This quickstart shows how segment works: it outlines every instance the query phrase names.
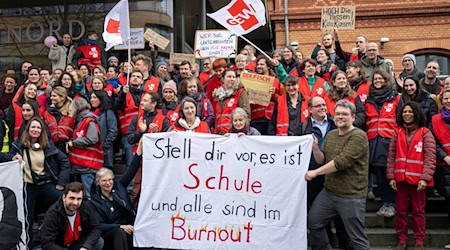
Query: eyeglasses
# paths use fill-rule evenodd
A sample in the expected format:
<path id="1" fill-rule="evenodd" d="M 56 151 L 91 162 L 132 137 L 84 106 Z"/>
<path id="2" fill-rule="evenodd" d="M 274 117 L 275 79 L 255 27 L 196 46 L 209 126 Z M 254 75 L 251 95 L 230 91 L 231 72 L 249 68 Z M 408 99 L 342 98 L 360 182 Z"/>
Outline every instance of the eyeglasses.
<path id="1" fill-rule="evenodd" d="M 314 108 L 326 107 L 326 104 L 320 104 L 312 106 Z"/>
<path id="2" fill-rule="evenodd" d="M 102 184 L 107 183 L 113 182 L 113 179 L 108 179 L 106 180 L 100 180 L 100 183 L 104 183 Z"/>

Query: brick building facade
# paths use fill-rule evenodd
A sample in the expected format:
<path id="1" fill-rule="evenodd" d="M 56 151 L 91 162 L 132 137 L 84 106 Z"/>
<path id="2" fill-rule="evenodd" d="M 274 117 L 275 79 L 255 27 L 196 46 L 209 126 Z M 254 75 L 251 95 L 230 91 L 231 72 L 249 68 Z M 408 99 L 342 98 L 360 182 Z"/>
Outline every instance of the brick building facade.
<path id="1" fill-rule="evenodd" d="M 395 65 L 395 72 L 399 73 L 402 69 L 401 62 L 402 55 L 406 53 L 412 53 L 418 56 L 418 66 L 422 66 L 427 60 L 438 58 L 441 68 L 441 74 L 449 74 L 450 50 L 450 1 L 442 0 L 431 1 L 421 0 L 408 0 L 404 1 L 396 0 L 380 0 L 374 1 L 352 0 L 318 0 L 314 1 L 300 0 L 288 0 L 289 40 L 300 42 L 300 49 L 304 55 L 309 55 L 320 39 L 322 34 L 320 27 L 321 13 L 321 8 L 325 6 L 356 6 L 356 24 L 354 30 L 340 30 L 339 39 L 344 50 L 349 51 L 354 47 L 355 38 L 362 34 L 367 36 L 371 42 L 377 42 L 380 46 L 380 38 L 386 37 L 390 40 L 380 51 L 381 56 L 392 59 Z M 282 48 L 286 43 L 285 39 L 284 0 L 267 0 L 269 14 L 274 27 L 276 48 Z"/>

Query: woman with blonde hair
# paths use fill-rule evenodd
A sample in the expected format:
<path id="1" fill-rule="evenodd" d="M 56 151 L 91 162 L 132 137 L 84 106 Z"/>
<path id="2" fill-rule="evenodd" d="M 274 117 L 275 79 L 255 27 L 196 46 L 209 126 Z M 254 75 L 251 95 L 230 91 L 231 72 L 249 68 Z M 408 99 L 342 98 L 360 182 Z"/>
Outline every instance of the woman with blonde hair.
<path id="1" fill-rule="evenodd" d="M 68 96 L 68 92 L 64 87 L 60 86 L 56 86 L 51 93 L 50 99 L 51 103 L 47 105 L 46 109 L 44 112 L 43 118 L 48 125 L 51 136 L 55 144 L 61 151 L 65 152 L 65 144 L 72 136 L 75 122 L 74 118 L 69 116 L 70 107 L 72 100 Z"/>

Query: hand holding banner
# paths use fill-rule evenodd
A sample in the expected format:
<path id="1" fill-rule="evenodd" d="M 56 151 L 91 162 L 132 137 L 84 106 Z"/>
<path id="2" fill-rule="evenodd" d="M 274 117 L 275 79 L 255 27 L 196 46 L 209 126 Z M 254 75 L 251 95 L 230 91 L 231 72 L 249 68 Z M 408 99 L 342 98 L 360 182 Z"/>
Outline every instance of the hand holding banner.
<path id="1" fill-rule="evenodd" d="M 151 29 L 147 29 L 144 34 L 144 38 L 148 41 L 153 41 L 155 45 L 164 50 L 165 50 L 168 45 L 170 42 L 170 40 L 169 40 L 157 33 Z"/>

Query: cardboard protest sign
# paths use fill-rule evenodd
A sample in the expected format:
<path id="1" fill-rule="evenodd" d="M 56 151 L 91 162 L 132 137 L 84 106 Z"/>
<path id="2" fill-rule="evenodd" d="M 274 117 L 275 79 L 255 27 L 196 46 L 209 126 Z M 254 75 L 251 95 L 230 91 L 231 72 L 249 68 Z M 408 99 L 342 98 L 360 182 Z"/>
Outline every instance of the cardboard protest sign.
<path id="1" fill-rule="evenodd" d="M 275 78 L 270 76 L 263 75 L 251 73 L 242 72 L 240 76 L 240 80 L 243 84 L 249 95 L 249 99 L 253 101 L 257 104 L 264 106 L 268 106 L 270 104 L 271 94 L 270 95 L 269 90 L 273 85 Z"/>
<path id="2" fill-rule="evenodd" d="M 128 49 L 128 44 L 130 44 L 130 48 L 133 49 L 144 49 L 145 47 L 143 35 L 144 33 L 143 28 L 131 28 L 130 31 L 130 40 L 125 42 L 124 44 L 121 44 L 114 46 L 115 51 L 116 50 L 123 50 Z"/>
<path id="3" fill-rule="evenodd" d="M 279 137 L 275 140 L 269 136 L 238 136 L 234 133 L 228 137 L 198 133 L 172 132 L 144 134 L 144 143 L 142 189 L 135 225 L 134 246 L 179 249 L 307 249 L 306 206 L 306 182 L 304 178 L 310 160 L 313 141 L 311 136 L 291 137 Z"/>
<path id="4" fill-rule="evenodd" d="M 155 45 L 164 50 L 170 42 L 170 40 L 169 40 L 157 33 L 151 29 L 147 29 L 144 34 L 144 38 L 148 41 L 153 41 Z"/>
<path id="5" fill-rule="evenodd" d="M 355 18 L 356 14 L 355 10 L 355 6 L 334 6 L 330 7 L 322 7 L 321 24 L 321 30 L 347 29 L 355 29 Z"/>
<path id="6" fill-rule="evenodd" d="M 172 64 L 179 64 L 183 61 L 189 61 L 191 64 L 192 67 L 195 63 L 195 56 L 192 54 L 174 53 L 170 53 L 169 63 Z"/>
<path id="7" fill-rule="evenodd" d="M 238 41 L 237 36 L 230 31 L 226 30 L 197 30 L 195 35 L 194 52 L 196 58 L 205 58 L 209 57 L 222 58 L 234 58 L 237 54 L 237 45 Z"/>

